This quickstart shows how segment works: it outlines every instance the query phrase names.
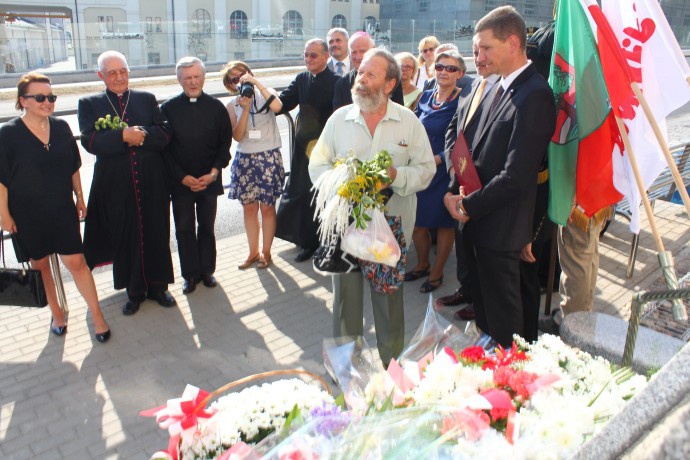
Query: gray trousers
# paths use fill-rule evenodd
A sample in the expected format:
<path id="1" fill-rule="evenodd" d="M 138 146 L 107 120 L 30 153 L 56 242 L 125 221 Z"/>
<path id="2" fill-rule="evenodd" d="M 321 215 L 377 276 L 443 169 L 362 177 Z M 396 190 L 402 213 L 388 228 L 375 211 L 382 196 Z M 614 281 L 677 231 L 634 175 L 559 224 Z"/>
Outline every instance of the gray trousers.
<path id="1" fill-rule="evenodd" d="M 372 303 L 377 346 L 381 360 L 386 367 L 392 358 L 396 357 L 402 352 L 404 341 L 404 325 L 403 286 L 395 294 L 386 295 L 377 293 L 370 289 Z M 359 272 L 346 274 L 333 275 L 333 291 L 334 295 L 333 318 L 333 337 L 352 336 L 363 336 L 363 306 L 364 276 Z"/>

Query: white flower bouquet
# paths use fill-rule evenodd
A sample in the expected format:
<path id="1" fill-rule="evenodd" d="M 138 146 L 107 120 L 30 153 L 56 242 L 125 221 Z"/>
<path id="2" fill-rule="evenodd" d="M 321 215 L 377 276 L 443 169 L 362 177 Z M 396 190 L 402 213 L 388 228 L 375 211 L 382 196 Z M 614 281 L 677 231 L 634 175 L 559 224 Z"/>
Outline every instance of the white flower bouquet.
<path id="1" fill-rule="evenodd" d="M 609 362 L 565 345 L 557 336 L 544 335 L 535 343 L 529 345 L 518 337 L 510 350 L 499 348 L 492 354 L 479 347 L 472 346 L 456 351 L 447 346 L 417 362 L 391 362 L 387 371 L 370 372 L 371 366 L 356 365 L 358 369 L 350 374 L 365 377 L 360 389 L 351 378 L 345 389 L 345 401 L 367 400 L 369 404 L 353 406 L 347 427 L 337 432 L 322 432 L 322 423 L 336 424 L 338 418 L 316 419 L 300 429 L 263 457 L 274 459 L 294 458 L 325 459 L 343 458 L 342 452 L 347 452 L 347 458 L 368 459 L 397 458 L 480 459 L 489 458 L 534 459 L 551 458 L 568 458 L 646 385 L 646 379 L 626 368 L 616 370 Z M 360 361 L 365 354 L 353 354 L 353 363 Z M 347 396 L 351 391 L 359 391 L 359 395 Z"/>
<path id="2" fill-rule="evenodd" d="M 310 420 L 311 413 L 334 413 L 335 402 L 329 393 L 312 384 L 308 384 L 299 379 L 288 379 L 249 387 L 241 391 L 223 396 L 206 408 L 206 403 L 215 395 L 223 392 L 238 382 L 227 385 L 212 395 L 189 385 L 181 398 L 170 400 L 166 405 L 140 413 L 146 416 L 156 416 L 159 426 L 168 430 L 171 436 L 168 450 L 156 452 L 150 460 L 205 460 L 231 457 L 231 453 L 254 453 L 250 446 L 254 446 L 270 436 L 285 431 L 293 422 Z M 274 372 L 242 379 L 241 383 L 270 375 Z M 298 371 L 305 374 L 314 375 L 306 371 Z"/>

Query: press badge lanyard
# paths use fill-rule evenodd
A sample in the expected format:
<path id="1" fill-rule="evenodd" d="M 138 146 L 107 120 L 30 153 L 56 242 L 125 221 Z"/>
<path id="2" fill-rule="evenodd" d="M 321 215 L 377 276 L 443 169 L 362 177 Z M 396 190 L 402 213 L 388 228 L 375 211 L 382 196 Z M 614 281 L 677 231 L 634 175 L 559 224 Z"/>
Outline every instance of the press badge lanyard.
<path id="1" fill-rule="evenodd" d="M 272 94 L 269 98 L 261 108 L 262 109 L 258 109 L 256 103 L 256 98 L 252 96 L 252 104 L 254 108 L 253 112 L 250 105 L 250 112 L 252 123 L 252 128 L 255 128 L 255 122 L 254 115 L 261 113 L 265 110 L 268 114 L 270 103 L 276 98 Z M 260 132 L 255 129 L 251 129 L 249 132 L 249 138 L 257 139 L 261 137 Z"/>

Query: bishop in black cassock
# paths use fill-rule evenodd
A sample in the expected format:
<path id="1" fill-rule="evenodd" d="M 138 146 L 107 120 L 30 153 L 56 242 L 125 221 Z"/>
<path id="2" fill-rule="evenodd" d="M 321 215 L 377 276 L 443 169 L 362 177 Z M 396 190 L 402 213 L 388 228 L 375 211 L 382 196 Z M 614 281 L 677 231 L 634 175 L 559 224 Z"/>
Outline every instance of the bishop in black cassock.
<path id="1" fill-rule="evenodd" d="M 166 289 L 174 280 L 169 240 L 170 227 L 169 214 L 170 192 L 162 153 L 170 139 L 168 124 L 153 94 L 128 89 L 128 66 L 122 54 L 108 50 L 99 57 L 99 76 L 107 86 L 103 93 L 81 98 L 78 104 L 78 116 L 82 146 L 97 157 L 89 196 L 84 238 L 85 257 L 90 268 L 113 263 L 114 289 L 126 288 L 129 300 L 122 310 L 125 315 L 135 314 L 145 297 L 156 300 L 161 306 L 170 307 L 177 304 Z M 117 116 L 128 125 L 125 129 L 108 126 L 96 130 L 96 122 L 108 115 L 113 119 Z"/>

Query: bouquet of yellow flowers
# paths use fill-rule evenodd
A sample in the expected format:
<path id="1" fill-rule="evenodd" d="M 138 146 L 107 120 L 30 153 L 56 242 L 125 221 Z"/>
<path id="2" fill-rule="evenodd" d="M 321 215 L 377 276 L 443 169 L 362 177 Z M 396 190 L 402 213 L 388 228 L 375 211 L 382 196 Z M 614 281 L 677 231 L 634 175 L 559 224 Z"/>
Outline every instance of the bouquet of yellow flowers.
<path id="1" fill-rule="evenodd" d="M 370 160 L 360 161 L 352 151 L 343 159 L 337 161 L 333 169 L 322 174 L 314 184 L 314 189 L 318 192 L 315 197 L 316 205 L 316 216 L 320 221 L 319 232 L 321 244 L 332 247 L 339 246 L 343 252 L 367 261 L 394 266 L 401 256 L 400 248 L 382 212 L 390 195 L 385 187 L 393 181 L 388 175 L 388 169 L 392 164 L 392 159 L 389 153 L 384 150 L 379 152 Z M 368 228 L 373 219 L 374 226 Z"/>
<path id="2" fill-rule="evenodd" d="M 375 155 L 371 160 L 361 161 L 356 157 L 354 152 L 350 151 L 346 157 L 337 160 L 333 169 L 325 172 L 314 183 L 316 210 L 315 215 L 320 221 L 319 232 L 321 243 L 327 243 L 332 240 L 334 236 L 342 236 L 350 223 L 350 219 L 354 220 L 356 228 L 365 229 L 371 218 L 365 211 L 372 209 L 383 209 L 386 199 L 385 194 L 381 192 L 387 184 L 392 182 L 387 172 L 388 168 L 392 165 L 392 159 L 388 151 L 382 150 Z"/>

